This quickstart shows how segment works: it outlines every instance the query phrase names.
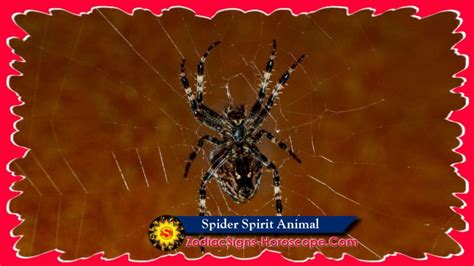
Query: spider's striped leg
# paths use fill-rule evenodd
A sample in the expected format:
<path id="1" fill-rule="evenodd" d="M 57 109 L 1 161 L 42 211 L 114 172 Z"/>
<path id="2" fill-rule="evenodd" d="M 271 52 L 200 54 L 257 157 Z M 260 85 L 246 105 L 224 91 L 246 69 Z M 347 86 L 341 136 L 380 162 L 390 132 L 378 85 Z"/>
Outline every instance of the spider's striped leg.
<path id="1" fill-rule="evenodd" d="M 226 122 L 225 118 L 220 114 L 203 104 L 204 77 L 204 64 L 206 60 L 213 48 L 220 44 L 220 41 L 217 41 L 209 46 L 201 58 L 197 66 L 197 74 L 196 87 L 197 91 L 196 96 L 196 102 L 201 114 L 198 118 L 201 121 L 206 121 L 207 124 L 211 124 L 217 131 L 221 131 L 223 126 Z"/>
<path id="2" fill-rule="evenodd" d="M 254 190 L 250 197 L 248 198 L 253 198 L 258 190 L 259 187 L 261 182 L 261 178 L 263 174 L 263 173 L 262 169 L 261 169 L 263 165 L 259 162 L 258 161 L 258 165 L 256 165 L 254 172 L 258 174 L 257 175 L 255 179 L 255 183 Z"/>
<path id="3" fill-rule="evenodd" d="M 220 41 L 216 41 L 208 47 L 208 48 L 200 59 L 200 62 L 198 63 L 197 70 L 197 80 L 196 85 L 197 91 L 197 95 L 196 99 L 198 104 L 202 103 L 203 99 L 204 79 L 204 64 L 209 54 L 213 48 L 219 44 L 220 44 Z"/>
<path id="4" fill-rule="evenodd" d="M 190 86 L 189 85 L 189 81 L 186 75 L 185 70 L 185 64 L 186 60 L 184 59 L 183 59 L 180 65 L 180 80 L 182 84 L 183 88 L 184 86 L 186 96 L 191 107 L 191 109 L 194 115 L 198 115 L 197 103 L 196 102 L 194 95 Z"/>
<path id="5" fill-rule="evenodd" d="M 196 118 L 210 128 L 217 131 L 222 131 L 225 124 L 225 120 L 223 116 L 209 108 L 203 104 L 198 104 L 193 93 L 191 88 L 189 84 L 189 81 L 186 75 L 185 70 L 185 59 L 183 59 L 180 68 L 180 80 L 185 90 L 185 93 L 191 108 L 192 113 L 194 114 Z"/>
<path id="6" fill-rule="evenodd" d="M 265 106 L 260 112 L 255 120 L 252 127 L 256 128 L 261 124 L 268 114 L 273 105 L 286 82 L 290 78 L 291 74 L 301 62 L 305 56 L 304 54 L 298 58 L 280 78 L 278 83 L 275 86 L 270 97 L 269 98 Z"/>
<path id="7" fill-rule="evenodd" d="M 214 145 L 219 145 L 223 143 L 224 142 L 214 137 L 207 135 L 205 135 L 199 139 L 197 144 L 197 148 L 193 149 L 188 158 L 188 160 L 186 160 L 186 164 L 184 173 L 184 177 L 187 177 L 189 170 L 193 161 L 196 157 L 199 152 L 202 148 L 206 141 Z"/>
<path id="8" fill-rule="evenodd" d="M 263 136 L 267 137 L 270 141 L 276 145 L 281 149 L 285 151 L 295 160 L 299 163 L 301 163 L 301 160 L 292 149 L 289 148 L 287 144 L 277 138 L 271 133 L 266 130 L 262 129 L 263 130 L 258 131 L 256 135 L 255 136 L 255 141 L 258 142 L 262 137 Z"/>
<path id="9" fill-rule="evenodd" d="M 250 118 L 251 118 L 255 117 L 260 110 L 263 104 L 263 101 L 265 97 L 267 88 L 270 81 L 271 73 L 274 65 L 274 61 L 276 52 L 276 42 L 274 39 L 272 42 L 272 51 L 267 62 L 265 69 L 263 73 L 263 77 L 262 82 L 261 82 L 257 100 L 254 104 L 251 110 Z"/>
<path id="10" fill-rule="evenodd" d="M 217 154 L 217 159 L 213 163 L 209 169 L 204 175 L 201 180 L 201 183 L 199 193 L 199 203 L 198 201 L 199 209 L 199 216 L 205 216 L 206 210 L 206 187 L 208 183 L 217 170 L 229 160 L 232 150 L 228 148 L 225 148 Z M 201 253 L 205 252 L 204 246 L 200 246 Z M 205 236 L 199 234 L 199 239 L 201 239 Z"/>
<path id="11" fill-rule="evenodd" d="M 281 198 L 280 182 L 280 178 L 278 170 L 274 163 L 271 161 L 264 155 L 259 151 L 257 147 L 253 145 L 249 149 L 249 150 L 256 160 L 260 161 L 262 164 L 272 171 L 273 176 L 274 194 L 276 213 L 277 217 L 282 215 L 283 208 Z"/>
<path id="12" fill-rule="evenodd" d="M 213 162 L 211 166 L 208 170 L 203 176 L 201 180 L 201 183 L 199 193 L 199 216 L 203 216 L 205 215 L 206 207 L 206 187 L 208 183 L 212 177 L 220 167 L 229 160 L 232 150 L 228 148 L 225 148 L 219 152 L 216 156 L 217 159 Z"/>
<path id="13" fill-rule="evenodd" d="M 223 129 L 228 123 L 224 117 L 219 113 L 206 106 L 206 105 L 202 103 L 198 105 L 199 110 L 199 114 L 197 117 L 200 121 L 204 122 L 208 127 L 210 127 L 219 132 L 221 132 Z"/>

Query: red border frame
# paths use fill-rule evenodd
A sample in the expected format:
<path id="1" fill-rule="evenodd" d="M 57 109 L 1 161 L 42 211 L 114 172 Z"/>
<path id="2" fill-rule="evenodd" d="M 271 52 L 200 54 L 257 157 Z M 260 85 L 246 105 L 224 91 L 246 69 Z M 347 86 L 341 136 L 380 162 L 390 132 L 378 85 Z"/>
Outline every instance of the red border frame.
<path id="1" fill-rule="evenodd" d="M 73 13 L 87 12 L 95 6 L 113 6 L 130 13 L 136 7 L 146 8 L 159 15 L 162 10 L 174 6 L 183 6 L 192 9 L 199 15 L 211 17 L 219 10 L 229 8 L 236 8 L 244 10 L 251 10 L 258 9 L 268 13 L 280 8 L 289 8 L 296 14 L 312 11 L 328 6 L 341 6 L 348 7 L 350 13 L 366 8 L 374 8 L 377 15 L 387 10 L 407 6 L 416 6 L 419 10 L 416 16 L 425 17 L 444 10 L 458 10 L 463 21 L 458 30 L 464 32 L 466 36 L 456 47 L 461 54 L 470 55 L 474 49 L 474 7 L 468 0 L 444 1 L 401 0 L 389 1 L 349 0 L 315 0 L 311 2 L 298 2 L 290 0 L 265 0 L 255 1 L 251 0 L 208 2 L 193 0 L 169 0 L 159 1 L 147 0 L 138 2 L 131 0 L 124 0 L 119 2 L 112 0 L 87 0 L 83 1 L 51 0 L 24 1 L 5 1 L 0 10 L 0 31 L 3 42 L 0 51 L 0 75 L 4 81 L 0 93 L 0 165 L 5 166 L 14 158 L 23 156 L 25 149 L 13 145 L 10 141 L 11 135 L 14 131 L 13 124 L 20 118 L 11 114 L 10 107 L 20 103 L 15 93 L 7 89 L 5 81 L 9 75 L 19 74 L 8 65 L 13 60 L 20 60 L 6 44 L 6 39 L 13 36 L 23 38 L 26 34 L 12 22 L 12 15 L 17 12 L 23 12 L 27 10 L 37 10 L 47 13 L 50 8 L 61 8 Z M 7 201 L 18 194 L 9 190 L 11 183 L 20 179 L 11 175 L 5 167 L 1 170 L 0 187 L 0 203 L 4 208 L 0 215 L 0 265 L 59 265 L 58 259 L 59 253 L 53 251 L 34 258 L 22 259 L 17 257 L 13 247 L 18 238 L 12 238 L 9 231 L 20 223 L 16 216 L 7 213 Z M 474 234 L 470 232 L 462 232 L 454 231 L 449 234 L 463 245 L 464 251 L 463 255 L 453 257 L 449 259 L 430 256 L 424 260 L 415 260 L 402 255 L 388 257 L 383 263 L 389 265 L 444 265 L 448 263 L 456 265 L 474 265 Z M 469 158 L 474 150 L 472 140 L 474 136 L 470 130 L 469 118 L 474 116 L 474 109 L 468 106 L 461 110 L 453 113 L 449 119 L 462 123 L 465 127 L 464 135 L 461 139 L 465 143 L 456 150 Z M 256 265 L 263 263 L 289 265 L 294 263 L 284 259 L 281 255 L 269 252 L 265 252 L 261 257 L 251 260 L 225 259 L 225 261 L 237 265 L 249 264 Z M 363 262 L 346 255 L 342 262 L 335 261 L 318 254 L 315 258 L 306 263 L 318 263 L 326 265 L 333 265 L 340 263 L 347 265 L 368 265 L 367 261 Z M 126 255 L 111 261 L 100 260 L 101 254 L 97 254 L 88 259 L 78 261 L 84 265 L 121 265 L 130 264 Z M 457 195 L 469 205 L 462 209 L 455 209 L 468 221 L 472 221 L 474 217 L 473 201 L 474 196 L 470 193 Z M 457 88 L 455 92 L 461 92 L 468 97 L 474 94 L 468 89 L 473 73 L 467 69 L 456 75 L 467 79 L 463 87 Z M 474 166 L 471 161 L 467 161 L 456 165 L 460 174 L 469 180 L 474 173 Z M 182 264 L 188 261 L 181 255 L 160 258 L 158 263 Z M 207 256 L 191 263 L 197 265 L 215 265 L 222 263 L 221 259 Z"/>

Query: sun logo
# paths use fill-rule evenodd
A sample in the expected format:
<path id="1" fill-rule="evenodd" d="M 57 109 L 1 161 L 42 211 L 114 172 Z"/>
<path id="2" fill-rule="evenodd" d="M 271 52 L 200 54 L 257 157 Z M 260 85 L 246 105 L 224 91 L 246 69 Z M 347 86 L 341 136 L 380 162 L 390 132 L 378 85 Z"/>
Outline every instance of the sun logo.
<path id="1" fill-rule="evenodd" d="M 164 215 L 157 218 L 150 224 L 149 231 L 149 238 L 151 242 L 155 247 L 164 251 L 169 251 L 173 250 L 177 248 L 183 243 L 185 236 L 184 228 L 182 223 L 176 217 L 168 215 Z"/>

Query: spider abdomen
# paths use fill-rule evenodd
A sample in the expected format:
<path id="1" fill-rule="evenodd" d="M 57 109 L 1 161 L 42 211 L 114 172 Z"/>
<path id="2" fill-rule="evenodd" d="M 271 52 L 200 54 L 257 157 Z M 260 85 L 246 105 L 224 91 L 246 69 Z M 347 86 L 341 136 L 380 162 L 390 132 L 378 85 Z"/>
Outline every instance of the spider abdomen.
<path id="1" fill-rule="evenodd" d="M 216 178 L 221 189 L 227 194 L 236 202 L 241 203 L 246 202 L 253 198 L 258 190 L 262 173 L 262 167 L 261 163 L 257 161 L 250 156 L 246 155 L 241 155 L 234 159 L 230 160 L 217 171 Z"/>

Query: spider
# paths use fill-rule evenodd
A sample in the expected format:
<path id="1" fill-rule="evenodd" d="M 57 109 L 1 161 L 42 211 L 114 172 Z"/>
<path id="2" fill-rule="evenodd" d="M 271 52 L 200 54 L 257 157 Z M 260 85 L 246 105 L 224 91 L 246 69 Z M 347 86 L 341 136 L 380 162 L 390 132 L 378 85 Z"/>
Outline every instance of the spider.
<path id="1" fill-rule="evenodd" d="M 193 160 L 207 141 L 214 146 L 210 153 L 211 166 L 202 177 L 199 192 L 199 215 L 204 217 L 206 210 L 206 187 L 213 176 L 222 190 L 238 203 L 246 202 L 254 197 L 259 187 L 264 166 L 272 172 L 273 179 L 275 207 L 277 217 L 282 215 L 282 205 L 280 187 L 280 178 L 278 170 L 274 163 L 258 150 L 256 145 L 264 136 L 273 143 L 286 152 L 298 163 L 302 162 L 291 148 L 283 142 L 279 140 L 270 132 L 264 129 L 259 129 L 270 111 L 281 90 L 289 78 L 291 74 L 301 62 L 306 55 L 301 55 L 281 76 L 266 103 L 264 103 L 266 92 L 270 79 L 276 53 L 276 41 L 273 40 L 271 53 L 265 67 L 260 85 L 257 99 L 248 113 L 245 105 L 231 105 L 227 106 L 224 113 L 219 113 L 206 106 L 203 102 L 204 78 L 204 64 L 212 49 L 216 47 L 221 41 L 217 41 L 210 45 L 201 58 L 197 66 L 196 94 L 192 92 L 185 71 L 185 58 L 180 65 L 180 79 L 192 112 L 199 122 L 220 134 L 221 139 L 208 135 L 201 137 L 186 161 L 184 175 L 186 179 Z"/>

